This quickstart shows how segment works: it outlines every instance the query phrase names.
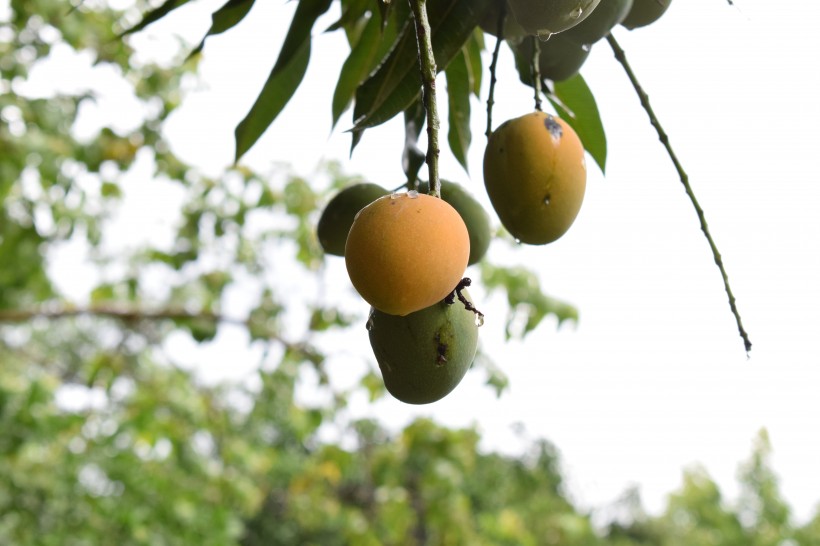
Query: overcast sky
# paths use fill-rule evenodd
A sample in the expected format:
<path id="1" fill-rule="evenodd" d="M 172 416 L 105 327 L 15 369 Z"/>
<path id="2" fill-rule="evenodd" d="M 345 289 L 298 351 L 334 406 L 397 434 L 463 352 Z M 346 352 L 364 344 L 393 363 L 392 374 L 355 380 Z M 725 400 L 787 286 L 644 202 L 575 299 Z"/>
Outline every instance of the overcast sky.
<path id="1" fill-rule="evenodd" d="M 550 246 L 513 248 L 495 242 L 488 257 L 495 263 L 523 263 L 538 270 L 546 293 L 575 304 L 582 315 L 578 327 L 545 323 L 523 343 L 503 341 L 504 308 L 499 294 L 485 299 L 486 322 L 481 332 L 483 347 L 511 378 L 511 387 L 499 401 L 473 373 L 446 399 L 430 406 L 410 407 L 388 398 L 374 405 L 356 399 L 352 412 L 358 415 L 377 414 L 394 427 L 425 414 L 451 425 L 478 425 L 488 448 L 516 451 L 523 445 L 510 424 L 522 422 L 529 438 L 546 437 L 560 447 L 576 501 L 599 507 L 615 500 L 628 485 L 638 484 L 649 508 L 659 510 L 666 494 L 679 485 L 682 467 L 701 462 L 729 494 L 734 494 L 736 464 L 748 456 L 757 430 L 766 426 L 773 442 L 775 465 L 787 497 L 803 519 L 820 500 L 820 357 L 816 346 L 820 329 L 820 209 L 818 77 L 820 2 L 800 0 L 767 1 L 679 0 L 656 25 L 630 32 L 618 27 L 615 32 L 689 176 L 724 260 L 753 349 L 748 360 L 716 268 L 689 201 L 632 88 L 605 42 L 596 44 L 582 72 L 597 99 L 610 144 L 606 178 L 590 158 L 586 202 L 568 235 Z M 233 159 L 233 130 L 252 104 L 274 62 L 295 5 L 258 1 L 248 19 L 228 33 L 208 40 L 200 70 L 202 81 L 192 88 L 167 126 L 167 135 L 182 158 L 215 175 Z M 349 160 L 349 111 L 331 133 L 330 98 L 347 48 L 340 34 L 318 34 L 333 21 L 333 12 L 316 24 L 312 63 L 297 96 L 242 162 L 264 171 L 274 162 L 288 162 L 308 176 L 322 159 L 341 159 L 347 170 L 390 188 L 401 183 L 402 126 L 395 120 L 368 132 Z M 218 1 L 203 0 L 181 10 L 134 38 L 134 45 L 148 57 L 175 50 L 177 35 L 194 44 L 204 34 Z M 177 349 L 211 377 L 223 377 L 226 357 L 257 363 L 243 332 L 226 327 L 214 345 L 198 350 L 179 339 Z M 487 77 L 481 102 L 475 101 L 469 177 L 444 149 L 441 176 L 461 182 L 490 209 L 481 178 Z M 531 89 L 520 84 L 508 49 L 502 48 L 494 118 L 499 122 L 532 110 Z M 136 174 L 129 192 L 132 207 L 120 219 L 123 230 L 167 217 L 151 185 Z M 128 101 L 113 89 L 77 128 L 92 131 L 98 120 L 115 118 L 128 126 Z M 331 261 L 327 281 L 349 296 L 351 290 L 340 259 Z M 368 351 L 364 327 L 360 328 L 362 355 Z M 67 82 L 79 80 L 76 69 L 64 73 Z M 344 378 L 344 360 L 330 370 Z"/>

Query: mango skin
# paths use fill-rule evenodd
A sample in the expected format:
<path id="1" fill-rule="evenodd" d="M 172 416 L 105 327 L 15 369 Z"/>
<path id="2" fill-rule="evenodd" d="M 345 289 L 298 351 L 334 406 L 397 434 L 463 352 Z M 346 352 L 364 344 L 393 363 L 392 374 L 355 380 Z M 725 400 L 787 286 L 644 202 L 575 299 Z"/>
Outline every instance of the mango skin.
<path id="1" fill-rule="evenodd" d="M 554 81 L 564 81 L 576 75 L 587 59 L 590 53 L 590 48 L 565 38 L 563 34 L 557 34 L 545 42 L 539 42 L 539 72 L 542 78 L 546 78 Z M 534 37 L 528 37 L 515 44 L 510 42 L 513 51 L 520 80 L 526 85 L 532 86 L 533 82 L 531 66 L 531 60 L 533 52 Z"/>
<path id="2" fill-rule="evenodd" d="M 650 25 L 656 21 L 664 14 L 671 4 L 672 0 L 634 0 L 632 8 L 626 17 L 621 23 L 622 25 L 630 30 Z"/>
<path id="3" fill-rule="evenodd" d="M 374 309 L 368 322 L 369 340 L 383 376 L 385 387 L 392 396 L 406 404 L 427 404 L 440 400 L 453 391 L 463 378 L 470 367 L 476 354 L 478 334 L 474 313 L 465 309 L 464 305 L 457 299 L 451 305 L 441 302 L 403 317 L 386 314 Z M 471 300 L 466 290 L 462 290 L 462 295 Z"/>
<path id="4" fill-rule="evenodd" d="M 565 32 L 561 36 L 581 44 L 591 45 L 603 38 L 617 25 L 625 19 L 633 6 L 633 0 L 600 0 L 599 4 L 587 19 Z"/>
<path id="5" fill-rule="evenodd" d="M 468 261 L 468 266 L 479 262 L 486 254 L 492 238 L 492 233 L 489 216 L 480 203 L 465 190 L 462 185 L 447 180 L 441 179 L 440 184 L 441 198 L 452 206 L 457 211 L 464 221 L 468 231 L 470 242 L 470 255 Z M 426 181 L 419 184 L 419 192 L 426 194 L 429 190 L 429 185 Z"/>
<path id="6" fill-rule="evenodd" d="M 336 194 L 328 203 L 321 214 L 317 227 L 317 237 L 325 253 L 338 256 L 344 256 L 344 249 L 348 233 L 356 215 L 364 207 L 380 197 L 385 195 L 389 192 L 380 186 L 370 183 L 360 183 L 346 187 Z"/>
<path id="7" fill-rule="evenodd" d="M 498 19 L 502 3 L 508 0 L 494 0 L 479 22 L 479 26 L 484 32 L 493 36 L 497 36 Z M 507 40 L 520 38 L 529 35 L 516 21 L 508 4 L 507 6 L 503 30 L 503 39 Z"/>
<path id="8" fill-rule="evenodd" d="M 586 183 L 586 170 L 584 149 L 576 133 L 566 122 L 555 116 L 537 111 L 505 122 L 494 131 L 489 138 L 484 157 L 484 181 L 491 202 L 503 225 L 515 238 L 524 243 L 538 245 L 550 243 L 564 235 L 576 218 L 582 205 Z"/>
<path id="9" fill-rule="evenodd" d="M 509 0 L 509 5 L 517 22 L 530 34 L 544 37 L 564 31 L 578 24 L 590 15 L 601 0 Z"/>
<path id="10" fill-rule="evenodd" d="M 351 282 L 362 297 L 372 306 L 386 314 L 406 315 L 433 305 L 448 295 L 460 281 L 466 268 L 470 252 L 469 234 L 462 218 L 454 208 L 443 200 L 429 195 L 408 192 L 381 197 L 361 210 L 355 219 L 348 235 L 345 248 L 345 262 Z"/>

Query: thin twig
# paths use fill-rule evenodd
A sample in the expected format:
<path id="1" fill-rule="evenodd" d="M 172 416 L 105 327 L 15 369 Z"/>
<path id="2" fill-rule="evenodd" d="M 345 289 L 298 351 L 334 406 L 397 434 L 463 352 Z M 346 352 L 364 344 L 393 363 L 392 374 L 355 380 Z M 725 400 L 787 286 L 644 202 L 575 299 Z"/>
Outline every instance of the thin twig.
<path id="1" fill-rule="evenodd" d="M 615 57 L 623 67 L 635 90 L 639 97 L 641 105 L 648 115 L 652 125 L 656 130 L 660 141 L 665 148 L 678 174 L 686 192 L 697 214 L 700 223 L 700 227 L 711 249 L 714 260 L 720 271 L 731 310 L 736 320 L 738 330 L 743 341 L 747 355 L 751 350 L 752 344 L 747 333 L 744 328 L 721 256 L 708 228 L 704 213 L 696 198 L 688 177 L 670 144 L 669 138 L 650 105 L 648 96 L 639 83 L 626 58 L 625 53 L 613 36 L 609 34 L 607 38 Z"/>
<path id="2" fill-rule="evenodd" d="M 504 27 L 507 14 L 506 12 L 507 4 L 506 0 L 499 3 L 500 5 L 497 26 L 497 39 L 493 53 L 490 68 L 490 79 L 489 94 L 487 102 L 487 124 L 485 134 L 488 139 L 492 132 L 492 111 L 494 103 L 494 93 L 495 85 L 497 81 L 496 74 L 497 63 L 500 51 L 500 46 L 504 38 Z"/>
<path id="3" fill-rule="evenodd" d="M 534 105 L 536 111 L 542 111 L 542 101 L 541 97 L 542 93 L 541 85 L 540 64 L 540 39 L 534 38 L 530 38 L 533 44 L 533 51 L 531 61 L 531 69 L 533 81 L 534 95 Z"/>
<path id="4" fill-rule="evenodd" d="M 426 158 L 428 166 L 429 189 L 432 196 L 440 197 L 440 182 L 438 169 L 439 147 L 439 121 L 436 97 L 435 84 L 437 69 L 432 46 L 431 31 L 426 8 L 426 0 L 408 0 L 414 17 L 416 34 L 419 56 L 419 63 L 423 88 L 422 95 L 427 117 L 428 148 Z"/>

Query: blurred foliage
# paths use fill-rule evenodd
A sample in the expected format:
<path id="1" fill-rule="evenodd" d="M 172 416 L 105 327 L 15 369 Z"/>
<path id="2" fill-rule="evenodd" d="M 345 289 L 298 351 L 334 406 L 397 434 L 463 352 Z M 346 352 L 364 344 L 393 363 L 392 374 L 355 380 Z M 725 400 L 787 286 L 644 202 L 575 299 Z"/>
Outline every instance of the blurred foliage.
<path id="1" fill-rule="evenodd" d="M 573 504 L 564 486 L 558 450 L 545 441 L 531 442 L 527 451 L 515 456 L 483 451 L 478 430 L 451 430 L 423 419 L 394 432 L 375 421 L 350 418 L 348 399 L 362 394 L 375 403 L 385 395 L 375 364 L 364 362 L 353 387 L 339 388 L 328 371 L 334 339 L 364 332 L 363 318 L 325 289 L 326 261 L 312 233 L 317 211 L 332 192 L 353 180 L 332 163 L 306 178 L 279 168 L 263 175 L 237 166 L 216 177 L 205 176 L 176 158 L 162 135 L 162 123 L 180 102 L 180 82 L 196 68 L 196 56 L 170 69 L 137 59 L 127 40 L 116 39 L 148 10 L 166 4 L 138 2 L 121 12 L 93 0 L 69 4 L 59 0 L 13 0 L 0 14 L 0 544 L 25 545 L 434 544 L 585 545 L 820 544 L 820 514 L 801 527 L 794 524 L 770 465 L 770 447 L 764 434 L 740 474 L 744 493 L 736 503 L 729 502 L 703 470 L 691 469 L 661 515 L 647 516 L 635 496 L 603 524 Z M 90 88 L 53 89 L 38 97 L 22 91 L 33 69 L 58 47 L 91 56 L 93 68 L 112 68 L 144 108 L 142 122 L 126 132 L 104 123 L 93 136 L 79 137 L 75 128 L 82 108 L 95 104 L 97 90 Z M 111 238 L 111 227 L 129 200 L 125 180 L 141 157 L 150 165 L 149 178 L 179 197 L 180 207 L 169 237 L 154 239 L 149 225 L 141 243 L 129 246 Z M 576 309 L 544 295 L 532 271 L 483 264 L 482 277 L 488 289 L 506 291 L 510 312 L 507 335 L 522 338 L 548 316 L 576 320 Z M 259 362 L 243 373 L 233 358 L 223 364 L 236 379 L 207 382 L 196 363 L 181 359 L 174 344 L 208 350 L 227 328 L 241 328 Z M 91 284 L 85 295 L 68 297 L 56 253 L 68 247 L 83 249 L 81 274 Z M 502 369 L 482 353 L 474 367 L 500 395 L 507 383 Z M 245 15 L 250 3 L 230 1 L 211 29 L 215 35 Z M 311 405 L 300 400 L 296 391 L 311 378 L 322 397 Z M 240 289 L 255 296 L 239 311 L 225 303 Z M 353 0 L 342 2 L 355 16 L 365 3 Z M 340 25 L 354 35 L 354 16 Z"/>

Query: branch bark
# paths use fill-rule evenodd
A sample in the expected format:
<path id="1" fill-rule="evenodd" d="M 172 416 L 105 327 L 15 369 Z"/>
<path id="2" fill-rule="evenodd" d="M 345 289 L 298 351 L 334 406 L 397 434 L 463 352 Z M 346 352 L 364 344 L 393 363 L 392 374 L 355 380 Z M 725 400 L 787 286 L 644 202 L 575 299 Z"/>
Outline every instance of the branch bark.
<path id="1" fill-rule="evenodd" d="M 686 193 L 697 214 L 701 229 L 710 247 L 715 262 L 721 274 L 725 291 L 728 297 L 731 311 L 735 318 L 739 334 L 743 340 L 747 355 L 751 350 L 752 344 L 748 335 L 744 328 L 729 281 L 727 273 L 720 254 L 711 234 L 702 209 L 689 182 L 689 178 L 677 157 L 672 147 L 668 136 L 659 121 L 650 104 L 648 95 L 643 89 L 627 60 L 624 51 L 611 33 L 607 38 L 615 57 L 623 67 L 629 79 L 639 98 L 641 105 L 648 115 L 660 141 L 666 150 L 679 176 Z"/>
<path id="2" fill-rule="evenodd" d="M 427 117 L 428 146 L 426 160 L 428 166 L 429 188 L 430 194 L 436 197 L 440 197 L 440 183 L 438 166 L 439 150 L 439 129 L 440 123 L 438 114 L 435 83 L 437 70 L 432 46 L 431 31 L 426 8 L 426 0 L 408 0 L 414 17 L 417 42 L 419 54 L 419 63 L 423 88 L 422 95 Z"/>

